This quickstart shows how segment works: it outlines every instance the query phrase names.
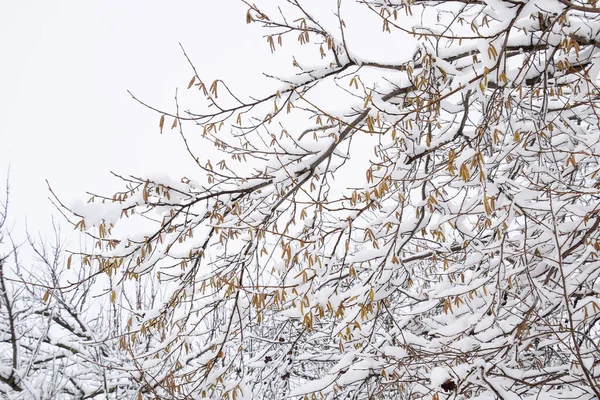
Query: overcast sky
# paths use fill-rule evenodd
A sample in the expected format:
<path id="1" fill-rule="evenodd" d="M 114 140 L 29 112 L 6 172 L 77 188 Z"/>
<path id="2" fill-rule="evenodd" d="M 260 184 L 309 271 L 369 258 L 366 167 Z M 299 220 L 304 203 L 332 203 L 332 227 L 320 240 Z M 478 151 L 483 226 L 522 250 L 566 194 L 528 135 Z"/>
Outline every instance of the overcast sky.
<path id="1" fill-rule="evenodd" d="M 1 187 L 10 164 L 12 218 L 18 233 L 26 219 L 30 232 L 48 228 L 53 210 L 48 200 L 47 179 L 67 204 L 75 199 L 86 199 L 85 190 L 110 193 L 121 184 L 111 177 L 109 171 L 126 174 L 165 173 L 181 176 L 189 172 L 190 162 L 182 156 L 181 145 L 174 132 L 158 133 L 159 116 L 133 101 L 126 90 L 155 106 L 172 110 L 175 89 L 184 90 L 193 74 L 178 45 L 181 41 L 207 82 L 219 78 L 237 83 L 249 78 L 252 87 L 260 77 L 261 58 L 270 56 L 259 27 L 245 24 L 246 6 L 236 0 L 203 1 L 191 0 L 169 2 L 153 0 L 136 1 L 20 0 L 0 2 L 0 47 L 3 61 L 0 65 L 0 160 Z"/>

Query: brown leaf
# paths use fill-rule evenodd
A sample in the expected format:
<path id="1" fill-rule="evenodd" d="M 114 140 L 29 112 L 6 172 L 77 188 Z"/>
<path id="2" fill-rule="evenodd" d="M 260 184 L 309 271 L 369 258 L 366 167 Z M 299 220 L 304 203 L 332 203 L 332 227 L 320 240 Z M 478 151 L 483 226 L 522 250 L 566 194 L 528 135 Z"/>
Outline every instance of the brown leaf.
<path id="1" fill-rule="evenodd" d="M 162 115 L 160 119 L 159 125 L 160 129 L 160 130 L 161 135 L 163 130 L 165 119 L 165 115 Z"/>
<path id="2" fill-rule="evenodd" d="M 457 389 L 457 385 L 456 384 L 453 380 L 449 379 L 442 383 L 441 388 L 446 392 L 450 391 L 454 391 Z"/>
<path id="3" fill-rule="evenodd" d="M 191 79 L 187 87 L 187 89 L 190 89 L 193 85 L 195 82 L 196 76 L 194 75 Z"/>

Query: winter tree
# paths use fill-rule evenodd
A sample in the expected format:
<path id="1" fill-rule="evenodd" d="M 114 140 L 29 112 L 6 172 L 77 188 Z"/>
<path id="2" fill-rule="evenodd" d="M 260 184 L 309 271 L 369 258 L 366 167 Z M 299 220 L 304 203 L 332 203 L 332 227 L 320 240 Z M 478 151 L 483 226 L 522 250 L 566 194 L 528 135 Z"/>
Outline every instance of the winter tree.
<path id="1" fill-rule="evenodd" d="M 600 196 L 599 60 L 600 9 L 594 0 L 352 0 L 329 2 L 288 1 L 247 4 L 246 23 L 261 25 L 274 60 L 283 56 L 296 72 L 280 71 L 280 90 L 258 97 L 220 81 L 205 81 L 189 57 L 192 78 L 187 88 L 199 96 L 188 109 L 177 100 L 171 109 L 156 110 L 161 130 L 179 132 L 183 150 L 199 167 L 184 177 L 122 176 L 123 190 L 113 195 L 93 194 L 89 206 L 69 207 L 72 224 L 94 238 L 95 250 L 72 255 L 94 274 L 110 276 L 109 297 L 124 322 L 121 329 L 105 339 L 131 355 L 130 367 L 138 398 L 317 399 L 529 399 L 600 398 L 599 300 Z M 138 289 L 143 281 L 157 285 L 153 295 Z M 133 293 L 146 298 L 136 303 Z"/>
<path id="2" fill-rule="evenodd" d="M 138 392 L 140 376 L 136 371 L 131 355 L 119 346 L 118 341 L 105 340 L 121 330 L 121 313 L 107 297 L 95 295 L 93 287 L 101 283 L 110 285 L 110 279 L 105 282 L 87 269 L 75 267 L 65 262 L 65 245 L 59 227 L 54 225 L 54 236 L 51 240 L 31 237 L 21 241 L 10 233 L 7 222 L 9 203 L 8 189 L 6 196 L 0 203 L 0 398 L 14 400 L 36 400 L 99 399 L 133 397 Z M 150 284 L 146 289 L 151 295 L 152 289 Z"/>

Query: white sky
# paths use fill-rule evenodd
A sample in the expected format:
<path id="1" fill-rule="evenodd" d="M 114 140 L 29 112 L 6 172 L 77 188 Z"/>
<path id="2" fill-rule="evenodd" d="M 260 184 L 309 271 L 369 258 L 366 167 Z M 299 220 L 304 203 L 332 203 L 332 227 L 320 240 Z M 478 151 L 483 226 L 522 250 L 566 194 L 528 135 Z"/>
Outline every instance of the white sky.
<path id="1" fill-rule="evenodd" d="M 246 6 L 237 0 L 202 1 L 112 0 L 81 1 L 77 0 L 21 0 L 17 1 L 0 1 L 0 46 L 3 61 L 0 66 L 0 186 L 4 188 L 4 178 L 10 164 L 12 218 L 15 232 L 22 232 L 26 216 L 28 229 L 33 232 L 48 229 L 53 209 L 49 202 L 45 179 L 49 180 L 58 194 L 68 204 L 75 199 L 87 200 L 86 190 L 109 194 L 122 185 L 109 174 L 111 170 L 124 174 L 163 173 L 178 177 L 192 173 L 195 169 L 187 158 L 175 133 L 167 130 L 161 137 L 158 127 L 159 116 L 138 104 L 126 93 L 127 89 L 154 106 L 172 109 L 175 87 L 185 90 L 192 73 L 179 47 L 180 41 L 207 82 L 220 78 L 235 84 L 249 78 L 251 87 L 261 80 L 261 65 L 270 54 L 259 26 L 245 24 Z"/>

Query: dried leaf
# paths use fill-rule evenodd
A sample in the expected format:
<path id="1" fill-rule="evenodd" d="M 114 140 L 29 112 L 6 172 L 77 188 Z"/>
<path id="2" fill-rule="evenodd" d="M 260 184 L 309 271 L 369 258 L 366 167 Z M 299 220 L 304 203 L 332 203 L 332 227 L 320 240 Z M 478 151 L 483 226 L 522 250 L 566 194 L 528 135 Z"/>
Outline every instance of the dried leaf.
<path id="1" fill-rule="evenodd" d="M 159 125 L 160 131 L 161 135 L 163 130 L 165 119 L 165 115 L 162 115 L 160 119 Z"/>
<path id="2" fill-rule="evenodd" d="M 194 75 L 191 79 L 187 87 L 187 89 L 190 89 L 193 85 L 195 82 L 196 76 Z"/>

